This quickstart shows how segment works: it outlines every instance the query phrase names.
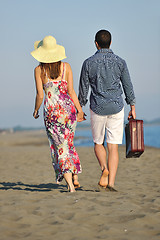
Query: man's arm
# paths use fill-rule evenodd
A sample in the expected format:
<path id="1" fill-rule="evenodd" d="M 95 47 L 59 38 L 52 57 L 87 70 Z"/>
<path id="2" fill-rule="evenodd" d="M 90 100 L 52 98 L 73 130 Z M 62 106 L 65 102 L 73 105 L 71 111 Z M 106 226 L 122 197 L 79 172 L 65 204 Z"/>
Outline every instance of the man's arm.
<path id="1" fill-rule="evenodd" d="M 131 109 L 128 116 L 128 119 L 132 118 L 135 119 L 136 117 L 135 105 L 136 101 L 134 92 L 132 83 L 131 81 L 129 72 L 127 66 L 126 62 L 124 60 L 123 67 L 123 68 L 121 76 L 121 80 L 123 88 L 125 95 L 126 98 L 125 99 L 127 104 L 130 104 Z"/>
<path id="2" fill-rule="evenodd" d="M 85 106 L 88 100 L 87 99 L 88 92 L 89 90 L 89 82 L 88 69 L 86 61 L 85 61 L 82 66 L 80 78 L 79 87 L 79 91 L 78 98 L 81 106 Z"/>

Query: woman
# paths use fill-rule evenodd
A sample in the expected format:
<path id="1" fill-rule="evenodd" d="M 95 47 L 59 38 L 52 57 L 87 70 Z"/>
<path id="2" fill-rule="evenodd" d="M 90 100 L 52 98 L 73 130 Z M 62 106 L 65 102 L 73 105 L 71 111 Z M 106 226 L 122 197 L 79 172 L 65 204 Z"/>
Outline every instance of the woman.
<path id="1" fill-rule="evenodd" d="M 75 148 L 73 144 L 73 139 L 77 121 L 81 122 L 81 121 L 85 120 L 83 112 L 73 87 L 73 79 L 71 67 L 67 62 L 63 63 L 60 61 L 66 58 L 65 54 L 65 50 L 63 46 L 58 45 L 55 38 L 51 36 L 47 36 L 41 41 L 36 41 L 34 45 L 35 50 L 30 53 L 34 58 L 41 63 L 35 68 L 35 78 L 37 94 L 36 95 L 35 107 L 33 115 L 36 120 L 39 117 L 38 112 L 43 100 L 43 90 L 45 91 L 44 110 L 44 121 L 49 142 L 51 153 L 52 161 L 56 176 L 57 183 L 59 183 L 64 177 L 68 185 L 69 192 L 74 192 L 76 187 L 80 187 L 77 174 L 81 172 L 81 167 L 78 155 Z"/>

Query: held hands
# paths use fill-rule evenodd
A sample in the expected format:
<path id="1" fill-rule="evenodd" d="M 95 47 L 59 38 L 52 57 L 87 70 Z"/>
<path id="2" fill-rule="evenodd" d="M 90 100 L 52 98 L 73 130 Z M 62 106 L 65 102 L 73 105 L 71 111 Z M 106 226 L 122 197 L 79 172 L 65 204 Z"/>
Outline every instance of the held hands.
<path id="1" fill-rule="evenodd" d="M 131 119 L 136 119 L 136 117 L 135 106 L 133 105 L 131 105 L 131 109 L 128 116 L 128 120 Z"/>
<path id="2" fill-rule="evenodd" d="M 84 112 L 78 112 L 77 115 L 77 121 L 79 122 L 81 122 L 87 119 L 84 117 L 87 116 Z M 39 118 L 39 114 L 37 110 L 35 110 L 33 114 L 33 116 L 35 119 Z"/>
<path id="3" fill-rule="evenodd" d="M 35 119 L 39 118 L 39 115 L 38 110 L 34 110 L 33 116 Z"/>
<path id="4" fill-rule="evenodd" d="M 88 116 L 83 112 L 78 112 L 77 115 L 77 122 L 81 122 L 85 120 L 86 120 L 85 116 Z"/>

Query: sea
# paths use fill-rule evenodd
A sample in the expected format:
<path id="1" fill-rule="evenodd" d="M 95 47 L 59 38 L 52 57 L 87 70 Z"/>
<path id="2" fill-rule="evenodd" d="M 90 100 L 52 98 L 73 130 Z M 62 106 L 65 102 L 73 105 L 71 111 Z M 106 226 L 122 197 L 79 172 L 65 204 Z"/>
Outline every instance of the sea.
<path id="1" fill-rule="evenodd" d="M 160 148 L 160 124 L 157 125 L 147 124 L 145 125 L 144 126 L 144 142 L 145 146 L 155 147 L 156 148 Z M 81 146 L 85 147 L 90 146 L 94 146 L 94 144 L 92 138 L 92 134 L 90 126 L 87 126 L 81 127 L 79 123 L 76 130 L 74 142 L 75 146 Z M 122 144 L 125 145 L 125 134 L 123 134 L 123 140 Z"/>
<path id="2" fill-rule="evenodd" d="M 156 148 L 160 148 L 160 121 L 157 122 L 159 123 L 147 123 L 143 125 L 144 135 L 144 142 L 145 146 L 155 147 Z M 82 147 L 94 146 L 94 144 L 92 139 L 92 135 L 90 123 L 85 124 L 81 123 L 78 123 L 77 126 L 75 134 L 74 141 L 75 146 L 84 146 Z M 44 129 L 45 130 L 44 126 L 39 128 L 29 128 L 18 126 L 17 126 L 12 129 L 8 130 L 11 132 L 24 131 L 40 130 Z M 123 133 L 123 139 L 122 144 L 125 145 L 125 133 Z M 6 131 L 1 129 L 0 129 L 0 133 Z"/>

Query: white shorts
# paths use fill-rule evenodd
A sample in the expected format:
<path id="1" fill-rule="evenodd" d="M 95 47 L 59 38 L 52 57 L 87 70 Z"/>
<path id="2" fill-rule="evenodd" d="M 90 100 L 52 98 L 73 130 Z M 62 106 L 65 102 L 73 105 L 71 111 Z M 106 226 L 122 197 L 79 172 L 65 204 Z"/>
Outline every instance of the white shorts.
<path id="1" fill-rule="evenodd" d="M 104 142 L 105 134 L 106 132 L 106 141 L 107 143 L 118 144 L 122 144 L 123 133 L 124 121 L 124 107 L 119 113 L 111 115 L 107 115 L 103 116 L 102 115 L 98 115 L 95 113 L 90 109 L 91 122 L 92 134 L 94 143 L 99 144 L 103 144 Z"/>

